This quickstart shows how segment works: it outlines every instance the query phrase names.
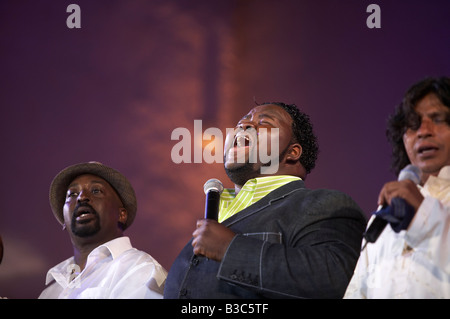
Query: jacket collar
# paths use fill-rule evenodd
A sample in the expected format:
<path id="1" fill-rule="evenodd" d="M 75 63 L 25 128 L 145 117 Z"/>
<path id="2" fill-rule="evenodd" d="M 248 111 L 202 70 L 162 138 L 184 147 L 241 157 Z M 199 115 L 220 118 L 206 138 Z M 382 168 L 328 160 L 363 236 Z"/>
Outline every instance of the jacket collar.
<path id="1" fill-rule="evenodd" d="M 269 206 L 274 202 L 278 200 L 282 199 L 291 194 L 305 188 L 303 180 L 297 180 L 289 183 L 273 191 L 255 203 L 246 208 L 227 219 L 221 224 L 228 227 L 262 210 Z"/>

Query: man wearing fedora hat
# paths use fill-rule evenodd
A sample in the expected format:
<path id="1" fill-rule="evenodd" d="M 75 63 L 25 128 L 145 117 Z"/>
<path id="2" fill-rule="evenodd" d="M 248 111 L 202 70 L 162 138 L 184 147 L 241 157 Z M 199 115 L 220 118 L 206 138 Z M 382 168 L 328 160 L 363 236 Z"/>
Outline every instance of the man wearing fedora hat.
<path id="1" fill-rule="evenodd" d="M 74 249 L 74 255 L 49 270 L 46 279 L 47 287 L 38 298 L 62 298 L 66 299 L 89 298 L 162 298 L 167 271 L 151 256 L 132 247 L 128 237 L 123 236 L 123 231 L 131 225 L 136 215 L 137 204 L 134 190 L 128 180 L 118 171 L 97 162 L 89 162 L 70 166 L 61 171 L 53 180 L 50 187 L 49 200 L 54 215 L 68 232 Z"/>

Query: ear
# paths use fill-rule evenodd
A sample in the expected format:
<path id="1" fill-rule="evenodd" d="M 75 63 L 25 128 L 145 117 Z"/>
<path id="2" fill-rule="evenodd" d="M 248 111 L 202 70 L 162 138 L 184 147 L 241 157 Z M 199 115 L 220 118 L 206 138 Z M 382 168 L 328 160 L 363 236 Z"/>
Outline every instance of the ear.
<path id="1" fill-rule="evenodd" d="M 300 144 L 296 143 L 290 145 L 288 151 L 286 155 L 286 161 L 289 162 L 298 162 L 302 154 L 302 148 Z"/>
<path id="2" fill-rule="evenodd" d="M 126 225 L 127 220 L 128 218 L 128 214 L 127 210 L 123 207 L 121 207 L 119 213 L 119 218 L 118 222 L 124 225 Z"/>

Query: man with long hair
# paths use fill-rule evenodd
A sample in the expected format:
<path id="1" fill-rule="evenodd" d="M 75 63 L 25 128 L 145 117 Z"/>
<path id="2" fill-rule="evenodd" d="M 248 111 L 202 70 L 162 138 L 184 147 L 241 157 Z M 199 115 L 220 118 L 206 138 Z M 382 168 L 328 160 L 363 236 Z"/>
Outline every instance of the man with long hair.
<path id="1" fill-rule="evenodd" d="M 388 182 L 381 189 L 377 203 L 382 206 L 392 205 L 394 199 L 402 199 L 411 212 L 410 216 L 400 216 L 393 210 L 393 222 L 389 222 L 387 226 L 376 241 L 368 244 L 361 254 L 352 279 L 346 292 L 345 298 L 450 298 L 450 140 L 450 77 L 427 78 L 413 85 L 407 92 L 403 100 L 388 121 L 387 136 L 393 147 L 392 160 L 392 168 L 397 175 L 407 165 L 415 166 L 420 176 L 419 186 L 410 180 L 404 180 Z"/>

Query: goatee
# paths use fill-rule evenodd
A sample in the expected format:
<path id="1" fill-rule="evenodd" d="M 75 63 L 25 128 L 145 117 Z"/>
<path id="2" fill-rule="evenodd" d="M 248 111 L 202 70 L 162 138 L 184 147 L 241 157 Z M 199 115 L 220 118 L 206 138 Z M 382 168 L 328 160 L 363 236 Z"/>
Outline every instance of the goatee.
<path id="1" fill-rule="evenodd" d="M 86 203 L 80 203 L 75 209 L 72 217 L 71 224 L 71 232 L 75 235 L 79 237 L 88 237 L 94 235 L 100 231 L 100 220 L 98 214 L 92 206 Z M 83 207 L 89 207 L 91 213 L 94 217 L 93 220 L 89 220 L 89 221 L 85 223 L 75 220 L 79 215 L 74 213 L 76 212 Z"/>
<path id="2" fill-rule="evenodd" d="M 230 180 L 236 185 L 242 186 L 250 179 L 255 178 L 259 176 L 258 172 L 259 168 L 255 170 L 254 165 L 255 164 L 249 163 L 245 163 L 244 165 L 237 167 L 229 169 L 225 167 L 225 171 Z"/>
<path id="3" fill-rule="evenodd" d="M 260 177 L 264 175 L 261 174 L 261 167 L 256 168 L 257 164 L 253 163 L 246 162 L 246 163 L 240 166 L 233 168 L 229 169 L 225 167 L 225 171 L 227 175 L 230 179 L 235 185 L 243 186 L 249 179 Z M 280 163 L 287 153 L 289 148 L 289 144 L 279 155 L 278 163 Z M 265 167 L 271 166 L 272 162 L 269 162 L 260 166 Z M 225 156 L 224 161 L 225 163 Z"/>

